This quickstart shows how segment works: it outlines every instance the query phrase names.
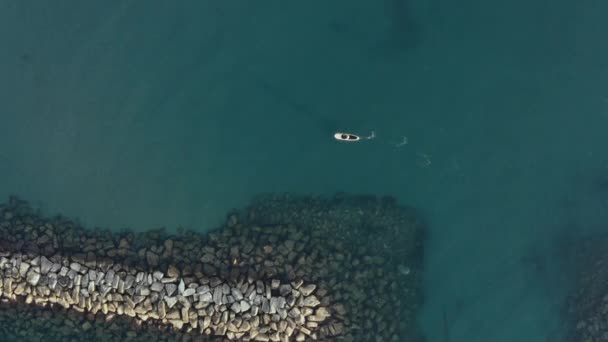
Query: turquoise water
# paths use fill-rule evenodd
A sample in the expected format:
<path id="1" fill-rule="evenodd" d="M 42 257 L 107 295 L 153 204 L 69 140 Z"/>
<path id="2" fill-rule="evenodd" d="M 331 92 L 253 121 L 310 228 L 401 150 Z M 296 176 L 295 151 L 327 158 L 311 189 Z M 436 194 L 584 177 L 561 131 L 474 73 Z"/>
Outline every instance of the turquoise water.
<path id="1" fill-rule="evenodd" d="M 9 1 L 0 1 L 0 104 L 0 195 L 17 194 L 48 211 L 79 218 L 88 225 L 142 230 L 162 226 L 209 230 L 224 220 L 226 210 L 243 206 L 259 192 L 333 193 L 337 191 L 390 195 L 421 210 L 429 222 L 430 236 L 426 250 L 425 306 L 420 320 L 430 341 L 443 341 L 442 324 L 447 316 L 451 341 L 546 341 L 559 332 L 559 312 L 568 282 L 558 267 L 559 243 L 572 236 L 606 228 L 608 193 L 598 185 L 608 176 L 608 86 L 608 52 L 603 37 L 608 30 L 608 3 L 594 0 L 577 3 L 470 1 L 456 3 L 395 0 L 377 1 L 312 1 L 289 5 L 279 1 L 250 3 L 131 1 L 111 1 L 96 5 L 72 0 L 46 5 Z M 335 130 L 367 135 L 375 129 L 376 139 L 352 144 L 338 144 L 332 137 Z M 396 147 L 405 135 L 409 144 Z"/>

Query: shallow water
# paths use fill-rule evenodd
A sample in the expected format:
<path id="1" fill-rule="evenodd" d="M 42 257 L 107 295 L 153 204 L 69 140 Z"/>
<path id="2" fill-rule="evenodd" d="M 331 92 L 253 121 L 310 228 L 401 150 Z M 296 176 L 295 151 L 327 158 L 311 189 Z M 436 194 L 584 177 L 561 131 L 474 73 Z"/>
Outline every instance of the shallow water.
<path id="1" fill-rule="evenodd" d="M 420 320 L 430 341 L 443 341 L 446 321 L 451 341 L 544 341 L 560 330 L 559 311 L 568 282 L 559 271 L 557 243 L 566 236 L 601 230 L 606 226 L 608 159 L 606 128 L 608 124 L 608 51 L 601 40 L 608 27 L 604 17 L 608 3 L 595 0 L 579 3 L 470 1 L 456 3 L 389 0 L 378 2 L 308 2 L 289 6 L 277 1 L 244 5 L 186 1 L 176 5 L 158 1 L 111 1 L 98 6 L 74 1 L 42 6 L 10 1 L 0 2 L 0 75 L 0 145 L 0 195 L 16 194 L 37 204 L 46 212 L 78 217 L 87 225 L 142 230 L 162 226 L 209 230 L 223 220 L 227 210 L 244 205 L 259 192 L 333 193 L 339 191 L 393 195 L 402 203 L 416 206 L 424 213 L 430 228 L 425 270 L 425 306 Z M 342 145 L 331 138 L 336 130 L 366 135 L 375 130 L 377 139 Z M 395 147 L 406 136 L 409 144 Z"/>

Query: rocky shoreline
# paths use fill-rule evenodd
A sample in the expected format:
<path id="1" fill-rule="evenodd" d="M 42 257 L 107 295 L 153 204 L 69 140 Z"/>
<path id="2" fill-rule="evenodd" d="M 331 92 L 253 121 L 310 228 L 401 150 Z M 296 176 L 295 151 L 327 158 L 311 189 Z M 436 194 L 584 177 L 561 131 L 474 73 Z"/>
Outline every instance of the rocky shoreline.
<path id="1" fill-rule="evenodd" d="M 7 336 L 18 336 L 23 331 L 6 321 L 17 315 L 38 315 L 47 320 L 60 315 L 72 322 L 53 335 L 62 340 L 109 336 L 125 340 L 276 341 L 421 341 L 414 316 L 421 302 L 419 273 L 424 228 L 412 209 L 398 206 L 392 199 L 344 196 L 320 198 L 266 195 L 259 197 L 243 210 L 228 215 L 225 225 L 209 233 L 203 234 L 190 231 L 169 234 L 162 230 L 135 233 L 128 231 L 114 232 L 98 229 L 85 229 L 75 222 L 61 217 L 47 219 L 32 210 L 27 203 L 14 197 L 0 207 L 0 330 Z M 34 336 L 39 322 L 29 322 L 27 334 Z"/>

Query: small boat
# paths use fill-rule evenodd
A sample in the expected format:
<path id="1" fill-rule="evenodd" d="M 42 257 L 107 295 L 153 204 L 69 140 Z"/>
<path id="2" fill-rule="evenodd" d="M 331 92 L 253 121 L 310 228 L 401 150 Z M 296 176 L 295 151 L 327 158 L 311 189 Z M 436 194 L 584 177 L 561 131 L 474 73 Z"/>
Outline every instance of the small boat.
<path id="1" fill-rule="evenodd" d="M 372 131 L 370 136 L 366 137 L 361 137 L 357 135 L 349 133 L 343 133 L 339 132 L 334 134 L 334 138 L 337 140 L 341 141 L 352 142 L 358 141 L 364 139 L 372 139 L 375 137 L 375 133 L 376 132 Z"/>
<path id="2" fill-rule="evenodd" d="M 361 140 L 361 137 L 358 136 L 353 134 L 345 133 L 335 133 L 334 136 L 335 139 L 341 141 L 345 141 L 352 142 Z"/>

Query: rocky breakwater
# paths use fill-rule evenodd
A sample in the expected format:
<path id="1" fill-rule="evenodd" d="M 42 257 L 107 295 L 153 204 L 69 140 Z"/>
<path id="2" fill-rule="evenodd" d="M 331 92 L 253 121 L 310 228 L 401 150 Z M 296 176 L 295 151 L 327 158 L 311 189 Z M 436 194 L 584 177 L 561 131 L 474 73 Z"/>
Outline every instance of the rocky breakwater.
<path id="1" fill-rule="evenodd" d="M 289 341 L 292 336 L 302 341 L 308 336 L 315 338 L 318 325 L 330 316 L 329 310 L 321 305 L 319 300 L 313 293 L 316 286 L 312 284 L 305 284 L 301 281 L 285 284 L 276 279 L 268 283 L 244 278 L 233 284 L 223 282 L 218 277 L 183 278 L 173 265 L 166 272 L 156 271 L 151 273 L 139 271 L 118 265 L 89 262 L 85 265 L 57 255 L 49 259 L 44 256 L 36 256 L 18 253 L 0 252 L 0 296 L 15 301 L 18 296 L 25 297 L 25 303 L 42 305 L 58 304 L 68 309 L 95 314 L 101 312 L 105 315 L 126 315 L 143 321 L 154 320 L 161 324 L 169 324 L 178 329 L 188 326 L 206 335 L 224 335 L 228 338 L 261 341 Z"/>
<path id="2" fill-rule="evenodd" d="M 209 233 L 179 230 L 174 235 L 161 230 L 140 232 L 86 229 L 76 222 L 60 216 L 47 218 L 32 210 L 27 203 L 14 198 L 0 208 L 0 334 L 18 340 L 54 339 L 58 340 L 223 341 L 422 341 L 415 318 L 421 301 L 420 285 L 423 227 L 412 209 L 399 206 L 390 198 L 339 196 L 327 198 L 284 196 L 261 196 L 245 209 L 229 213 L 225 224 Z"/>

